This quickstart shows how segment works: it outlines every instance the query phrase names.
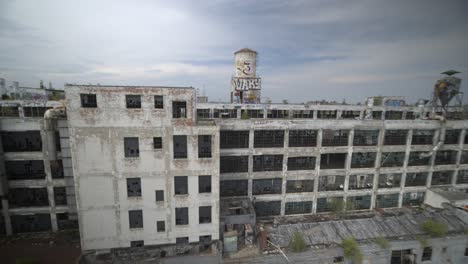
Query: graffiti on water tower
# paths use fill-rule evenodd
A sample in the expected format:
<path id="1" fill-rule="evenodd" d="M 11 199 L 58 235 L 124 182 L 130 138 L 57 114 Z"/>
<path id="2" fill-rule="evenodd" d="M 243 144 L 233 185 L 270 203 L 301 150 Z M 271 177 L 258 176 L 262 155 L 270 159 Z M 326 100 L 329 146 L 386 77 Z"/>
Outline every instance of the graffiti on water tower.
<path id="1" fill-rule="evenodd" d="M 231 82 L 233 89 L 233 90 L 240 91 L 256 90 L 261 89 L 261 79 L 259 78 L 241 78 L 233 77 Z"/>
<path id="2" fill-rule="evenodd" d="M 237 76 L 246 77 L 251 77 L 255 75 L 255 66 L 253 62 L 246 60 L 238 60 L 236 64 Z"/>

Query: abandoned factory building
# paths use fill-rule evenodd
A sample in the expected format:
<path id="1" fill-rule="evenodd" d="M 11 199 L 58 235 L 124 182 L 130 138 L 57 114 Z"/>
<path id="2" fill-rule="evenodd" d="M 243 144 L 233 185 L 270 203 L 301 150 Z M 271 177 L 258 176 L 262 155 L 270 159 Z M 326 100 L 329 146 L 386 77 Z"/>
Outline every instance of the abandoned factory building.
<path id="1" fill-rule="evenodd" d="M 224 252 L 231 252 L 255 240 L 256 223 L 267 219 L 332 214 L 337 201 L 342 201 L 347 211 L 365 212 L 417 207 L 429 202 L 440 205 L 433 197 L 455 191 L 463 194 L 468 188 L 468 121 L 464 119 L 458 92 L 461 80 L 449 74 L 436 84 L 431 101 L 409 105 L 400 97 L 370 97 L 362 105 L 306 103 L 302 104 L 277 104 L 261 102 L 261 80 L 256 73 L 257 53 L 249 48 L 235 52 L 235 73 L 231 81 L 230 103 L 212 103 L 204 98 L 197 98 L 197 90 L 189 87 L 79 85 L 67 84 L 63 94 L 47 88 L 31 92 L 16 86 L 13 92 L 3 91 L 0 112 L 1 138 L 0 168 L 1 176 L 0 186 L 1 204 L 0 232 L 5 234 L 71 228 L 79 225 L 82 251 L 154 245 L 201 245 L 200 249 L 209 247 L 213 241 L 224 240 Z M 283 247 L 289 243 L 277 234 L 289 232 L 277 226 L 271 230 L 271 241 Z M 466 217 L 452 225 L 458 226 L 468 223 Z M 456 207 L 468 206 L 466 199 L 457 203 Z M 466 234 L 459 241 L 465 251 Z M 394 219 L 400 225 L 404 217 Z M 30 93 L 44 94 L 37 98 Z M 444 89 L 451 89 L 447 96 Z"/>

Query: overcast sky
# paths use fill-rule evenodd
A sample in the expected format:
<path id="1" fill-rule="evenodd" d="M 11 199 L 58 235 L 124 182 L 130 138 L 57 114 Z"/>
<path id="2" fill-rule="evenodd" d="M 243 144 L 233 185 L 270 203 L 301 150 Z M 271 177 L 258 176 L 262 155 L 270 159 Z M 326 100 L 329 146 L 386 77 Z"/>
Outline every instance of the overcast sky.
<path id="1" fill-rule="evenodd" d="M 234 71 L 233 52 L 246 46 L 259 52 L 258 72 L 263 79 L 262 97 L 269 97 L 275 102 L 287 99 L 291 102 L 301 102 L 320 99 L 354 102 L 358 102 L 371 95 L 403 95 L 411 102 L 429 97 L 433 86 L 442 71 L 453 69 L 463 72 L 459 77 L 468 77 L 468 0 L 454 0 L 330 1 L 293 1 L 277 0 L 235 1 L 221 0 L 199 1 L 153 1 L 85 0 L 75 1 L 53 0 L 18 0 L 12 1 L 0 0 L 0 77 L 7 78 L 7 85 L 16 80 L 23 86 L 38 86 L 40 80 L 51 81 L 54 87 L 62 88 L 64 83 L 94 84 L 192 86 L 204 91 L 211 101 L 229 101 L 230 79 Z M 462 85 L 467 92 L 468 79 Z"/>

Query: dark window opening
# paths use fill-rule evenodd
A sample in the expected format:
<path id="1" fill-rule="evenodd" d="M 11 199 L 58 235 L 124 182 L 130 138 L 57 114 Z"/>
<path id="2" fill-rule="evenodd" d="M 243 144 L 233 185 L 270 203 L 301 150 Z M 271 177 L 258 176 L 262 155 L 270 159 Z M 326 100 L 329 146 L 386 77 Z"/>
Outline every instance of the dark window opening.
<path id="1" fill-rule="evenodd" d="M 176 222 L 176 225 L 188 225 L 189 223 L 189 216 L 188 209 L 187 207 L 184 207 L 180 208 L 175 208 L 175 212 L 176 216 L 175 218 Z"/>
<path id="2" fill-rule="evenodd" d="M 164 98 L 165 97 L 161 96 L 156 95 L 155 97 L 154 95 L 155 109 L 163 109 L 164 107 Z"/>
<path id="3" fill-rule="evenodd" d="M 462 151 L 461 154 L 460 164 L 468 164 L 468 151 Z"/>
<path id="4" fill-rule="evenodd" d="M 303 201 L 299 202 L 286 202 L 285 207 L 285 215 L 300 214 L 310 214 L 312 211 L 312 201 Z"/>
<path id="5" fill-rule="evenodd" d="M 402 205 L 405 206 L 418 206 L 422 204 L 423 204 L 424 200 L 425 194 L 424 192 L 408 192 L 406 193 L 405 194 L 404 192 Z"/>
<path id="6" fill-rule="evenodd" d="M 141 197 L 141 179 L 139 178 L 127 178 L 127 193 L 128 197 Z"/>
<path id="7" fill-rule="evenodd" d="M 403 250 L 393 250 L 391 256 L 391 260 L 390 264 L 412 264 L 411 259 L 414 259 L 415 257 L 414 253 L 413 255 L 411 249 L 407 249 Z"/>
<path id="8" fill-rule="evenodd" d="M 376 200 L 376 208 L 385 208 L 398 207 L 398 204 L 399 194 L 397 193 L 393 194 L 387 194 L 377 195 Z"/>
<path id="9" fill-rule="evenodd" d="M 187 109 L 186 102 L 184 101 L 173 101 L 172 105 L 173 109 L 173 118 L 186 118 L 187 116 Z"/>
<path id="10" fill-rule="evenodd" d="M 174 136 L 173 137 L 174 159 L 183 159 L 187 158 L 187 136 L 183 135 L 176 135 Z"/>
<path id="11" fill-rule="evenodd" d="M 468 183 L 468 171 L 466 170 L 460 170 L 458 171 L 457 180 L 457 184 L 461 184 Z"/>
<path id="12" fill-rule="evenodd" d="M 322 146 L 347 146 L 348 144 L 348 139 L 349 131 L 347 130 L 333 130 L 325 129 L 323 130 L 322 139 Z"/>
<path id="13" fill-rule="evenodd" d="M 125 137 L 124 139 L 124 143 L 125 157 L 139 157 L 139 139 L 136 137 Z"/>
<path id="14" fill-rule="evenodd" d="M 372 119 L 377 120 L 382 120 L 382 111 L 372 111 Z"/>
<path id="15" fill-rule="evenodd" d="M 344 188 L 345 176 L 320 176 L 319 179 L 319 183 L 318 190 L 319 192 L 324 191 L 342 191 Z"/>
<path id="16" fill-rule="evenodd" d="M 199 236 L 199 249 L 202 253 L 203 252 L 209 251 L 212 243 L 212 237 L 211 235 L 207 235 L 205 236 Z"/>
<path id="17" fill-rule="evenodd" d="M 294 193 L 309 192 L 313 192 L 314 190 L 314 180 L 288 180 L 286 184 L 286 193 Z"/>
<path id="18" fill-rule="evenodd" d="M 385 114 L 385 119 L 388 120 L 401 120 L 403 116 L 403 112 L 401 111 L 386 111 Z"/>
<path id="19" fill-rule="evenodd" d="M 400 188 L 401 184 L 401 179 L 402 175 L 399 173 L 392 173 L 390 174 L 380 174 L 378 180 L 378 187 L 379 189 L 384 188 Z"/>
<path id="20" fill-rule="evenodd" d="M 283 163 L 283 155 L 257 155 L 253 156 L 253 170 L 254 172 L 265 171 L 282 171 Z"/>
<path id="21" fill-rule="evenodd" d="M 144 241 L 142 240 L 139 240 L 135 241 L 131 241 L 130 243 L 130 247 L 134 248 L 135 247 L 143 247 L 144 245 Z"/>
<path id="22" fill-rule="evenodd" d="M 352 154 L 351 164 L 351 168 L 371 168 L 375 166 L 376 153 L 374 152 L 356 152 Z"/>
<path id="23" fill-rule="evenodd" d="M 427 154 L 426 153 L 428 152 L 410 152 L 408 163 L 408 166 L 428 166 L 430 163 L 430 158 L 431 156 L 426 157 L 421 155 Z"/>
<path id="24" fill-rule="evenodd" d="M 96 94 L 80 94 L 81 104 L 82 107 L 85 108 L 95 108 L 97 107 L 97 103 Z"/>
<path id="25" fill-rule="evenodd" d="M 65 230 L 78 229 L 78 220 L 75 220 L 70 218 L 68 213 L 58 213 L 56 214 L 57 220 L 57 225 L 59 230 Z"/>
<path id="26" fill-rule="evenodd" d="M 254 205 L 255 210 L 257 218 L 258 217 L 266 217 L 271 216 L 280 215 L 281 211 L 281 201 L 270 201 L 268 202 L 255 202 Z"/>
<path id="27" fill-rule="evenodd" d="M 37 179 L 45 179 L 46 176 L 44 168 L 44 164 L 42 160 L 6 160 L 5 163 L 5 170 L 8 180 L 16 180 Z"/>
<path id="28" fill-rule="evenodd" d="M 48 109 L 52 109 L 52 107 L 23 107 L 24 115 L 26 117 L 36 117 L 43 118 L 45 113 Z"/>
<path id="29" fill-rule="evenodd" d="M 188 177 L 186 176 L 176 176 L 174 177 L 175 195 L 184 195 L 188 194 Z"/>
<path id="30" fill-rule="evenodd" d="M 127 213 L 129 213 L 129 227 L 130 229 L 137 228 L 143 228 L 143 211 L 141 210 L 131 210 Z"/>
<path id="31" fill-rule="evenodd" d="M 211 158 L 212 156 L 212 144 L 211 135 L 199 135 L 198 138 L 198 157 L 201 158 Z"/>
<path id="32" fill-rule="evenodd" d="M 345 153 L 329 153 L 327 154 L 321 154 L 320 167 L 320 169 L 344 169 L 345 167 L 346 158 L 347 154 Z"/>
<path id="33" fill-rule="evenodd" d="M 220 182 L 220 196 L 223 197 L 245 196 L 249 195 L 248 194 L 248 180 L 223 180 L 221 181 Z"/>
<path id="34" fill-rule="evenodd" d="M 210 109 L 197 109 L 197 118 L 200 119 L 209 119 L 210 117 Z"/>
<path id="35" fill-rule="evenodd" d="M 284 110 L 272 109 L 267 111 L 267 118 L 286 118 L 290 117 L 288 115 L 289 111 L 288 110 Z"/>
<path id="36" fill-rule="evenodd" d="M 342 110 L 341 117 L 343 119 L 359 119 L 360 117 L 360 111 L 354 111 L 348 110 L 350 111 L 345 110 L 343 112 Z"/>
<path id="37" fill-rule="evenodd" d="M 214 118 L 237 118 L 237 109 L 214 109 Z"/>
<path id="38" fill-rule="evenodd" d="M 289 171 L 300 170 L 314 170 L 315 168 L 315 157 L 289 157 L 288 160 L 288 169 Z"/>
<path id="39" fill-rule="evenodd" d="M 426 186 L 426 185 L 428 174 L 427 172 L 422 172 L 420 173 L 407 173 L 405 183 L 405 187 L 418 186 Z"/>
<path id="40" fill-rule="evenodd" d="M 176 245 L 188 245 L 189 243 L 189 237 L 177 237 L 176 240 Z"/>
<path id="41" fill-rule="evenodd" d="M 49 231 L 52 229 L 51 222 L 50 213 L 45 214 L 11 215 L 11 221 L 12 229 L 13 233 L 40 232 L 45 231 Z"/>
<path id="42" fill-rule="evenodd" d="M 61 151 L 61 146 L 60 135 L 59 131 L 55 131 L 55 143 L 56 149 L 57 151 Z"/>
<path id="43" fill-rule="evenodd" d="M 162 147 L 162 137 L 153 137 L 153 148 L 156 149 L 162 149 L 163 145 Z"/>
<path id="44" fill-rule="evenodd" d="M 211 177 L 210 175 L 206 175 L 204 176 L 200 176 L 198 177 L 199 181 L 199 193 L 211 193 Z"/>
<path id="45" fill-rule="evenodd" d="M 321 198 L 318 198 L 317 201 L 317 207 L 316 209 L 317 213 L 328 212 L 332 212 L 330 211 L 336 210 L 335 206 L 339 201 L 343 201 L 343 197 L 325 197 Z"/>
<path id="46" fill-rule="evenodd" d="M 405 119 L 408 120 L 412 120 L 416 119 L 415 113 L 413 112 L 406 112 L 406 114 Z"/>
<path id="47" fill-rule="evenodd" d="M 356 146 L 373 146 L 377 145 L 379 132 L 378 130 L 355 130 L 354 133 L 353 145 Z"/>
<path id="48" fill-rule="evenodd" d="M 406 145 L 407 139 L 408 130 L 385 130 L 384 145 Z"/>
<path id="49" fill-rule="evenodd" d="M 17 106 L 13 107 L 0 106 L 0 116 L 3 117 L 19 117 L 19 111 Z"/>
<path id="50" fill-rule="evenodd" d="M 340 263 L 344 262 L 344 257 L 342 256 L 338 256 L 333 258 L 333 263 Z"/>
<path id="51" fill-rule="evenodd" d="M 344 208 L 348 211 L 353 210 L 366 210 L 370 209 L 371 203 L 371 195 L 366 195 L 364 196 L 348 196 L 346 200 L 346 208 Z"/>
<path id="52" fill-rule="evenodd" d="M 8 200 L 10 208 L 23 207 L 34 207 L 49 206 L 48 194 L 47 193 L 47 188 L 13 188 L 9 190 Z"/>
<path id="53" fill-rule="evenodd" d="M 248 170 L 248 156 L 221 156 L 220 159 L 220 173 L 236 173 L 247 172 Z"/>
<path id="54" fill-rule="evenodd" d="M 413 130 L 412 143 L 412 145 L 431 145 L 433 144 L 434 134 L 434 130 Z"/>
<path id="55" fill-rule="evenodd" d="M 66 188 L 64 187 L 54 187 L 53 189 L 54 193 L 54 197 L 55 205 L 67 205 L 67 201 Z"/>
<path id="56" fill-rule="evenodd" d="M 248 109 L 247 112 L 248 117 L 251 118 L 264 118 L 264 114 L 263 110 L 253 109 Z"/>
<path id="57" fill-rule="evenodd" d="M 282 179 L 280 178 L 273 178 L 271 179 L 263 179 L 253 180 L 253 182 L 252 191 L 253 195 L 276 194 L 281 194 L 282 190 Z"/>
<path id="58" fill-rule="evenodd" d="M 312 110 L 292 110 L 293 116 L 293 118 L 305 118 L 312 119 L 314 114 L 314 111 Z"/>
<path id="59" fill-rule="evenodd" d="M 432 248 L 430 247 L 425 247 L 423 250 L 422 257 L 421 261 L 430 261 L 432 258 Z"/>
<path id="60" fill-rule="evenodd" d="M 155 193 L 155 201 L 158 202 L 163 202 L 165 200 L 164 195 L 164 190 L 156 190 Z"/>
<path id="61" fill-rule="evenodd" d="M 368 175 L 350 175 L 349 178 L 349 184 L 348 188 L 349 190 L 368 189 L 372 189 L 373 185 L 373 176 L 375 175 L 370 174 Z"/>
<path id="62" fill-rule="evenodd" d="M 23 131 L 19 132 L 1 132 L 2 137 L 3 151 L 6 152 L 17 152 L 38 151 L 42 151 L 42 141 L 40 131 Z"/>
<path id="63" fill-rule="evenodd" d="M 457 129 L 456 130 L 452 129 L 448 130 L 446 130 L 445 138 L 444 143 L 447 144 L 459 144 L 459 140 L 461 132 L 461 130 Z"/>
<path id="64" fill-rule="evenodd" d="M 249 146 L 249 131 L 220 131 L 220 149 L 239 148 L 248 148 Z"/>
<path id="65" fill-rule="evenodd" d="M 436 171 L 432 173 L 431 186 L 442 185 L 447 185 L 451 184 L 452 178 L 454 171 Z"/>
<path id="66" fill-rule="evenodd" d="M 317 145 L 317 130 L 290 130 L 289 133 L 289 147 L 313 147 Z"/>
<path id="67" fill-rule="evenodd" d="M 65 178 L 64 177 L 64 173 L 62 160 L 51 160 L 50 163 L 51 171 L 51 175 L 53 179 Z"/>
<path id="68" fill-rule="evenodd" d="M 405 152 L 384 152 L 383 154 L 382 152 L 381 163 L 381 167 L 402 167 L 404 162 L 405 154 Z"/>
<path id="69" fill-rule="evenodd" d="M 265 148 L 280 147 L 284 147 L 284 131 L 282 130 L 261 130 L 257 131 L 254 131 L 254 148 Z"/>
<path id="70" fill-rule="evenodd" d="M 336 119 L 337 117 L 337 111 L 335 110 L 318 110 L 317 113 L 317 118 L 320 119 Z"/>
<path id="71" fill-rule="evenodd" d="M 200 206 L 199 209 L 199 222 L 200 224 L 205 223 L 211 223 L 212 219 L 211 220 L 212 216 L 211 211 L 211 206 Z"/>
<path id="72" fill-rule="evenodd" d="M 157 232 L 165 232 L 165 221 L 157 221 Z"/>
<path id="73" fill-rule="evenodd" d="M 456 164 L 458 151 L 452 150 L 440 150 L 436 152 L 436 155 L 434 164 L 437 165 L 441 165 Z"/>

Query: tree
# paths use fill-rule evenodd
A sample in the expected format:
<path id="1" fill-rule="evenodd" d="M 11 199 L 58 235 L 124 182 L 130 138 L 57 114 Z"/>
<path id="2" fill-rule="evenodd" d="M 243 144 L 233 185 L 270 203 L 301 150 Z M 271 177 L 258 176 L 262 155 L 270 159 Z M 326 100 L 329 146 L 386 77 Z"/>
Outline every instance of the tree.
<path id="1" fill-rule="evenodd" d="M 241 119 L 249 119 L 250 118 L 247 110 L 245 110 L 242 112 Z"/>
<path id="2" fill-rule="evenodd" d="M 289 249 L 293 252 L 302 252 L 306 250 L 307 246 L 307 244 L 304 239 L 301 233 L 297 232 L 296 231 L 293 235 L 292 239 L 290 241 L 289 245 Z"/>
<path id="3" fill-rule="evenodd" d="M 344 252 L 344 256 L 348 259 L 349 259 L 354 263 L 361 263 L 363 258 L 362 252 L 357 241 L 352 237 L 351 237 L 344 239 L 341 245 L 341 248 L 342 246 Z"/>

